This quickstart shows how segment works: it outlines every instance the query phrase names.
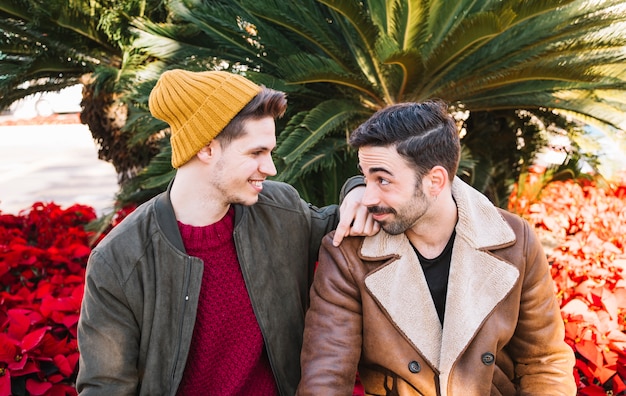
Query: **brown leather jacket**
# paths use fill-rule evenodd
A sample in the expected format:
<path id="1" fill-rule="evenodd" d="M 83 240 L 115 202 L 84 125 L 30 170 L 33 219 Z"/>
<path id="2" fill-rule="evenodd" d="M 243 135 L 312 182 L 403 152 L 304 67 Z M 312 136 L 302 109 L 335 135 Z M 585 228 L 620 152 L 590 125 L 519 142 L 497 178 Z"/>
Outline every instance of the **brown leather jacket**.
<path id="1" fill-rule="evenodd" d="M 347 238 L 338 248 L 333 247 L 331 235 L 324 238 L 319 265 L 311 292 L 311 306 L 307 314 L 301 363 L 303 374 L 297 395 L 351 395 L 357 368 L 368 395 L 439 395 L 443 396 L 472 395 L 576 395 L 576 387 L 573 375 L 574 353 L 564 341 L 564 326 L 554 294 L 555 290 L 543 249 L 528 223 L 516 216 L 496 208 L 483 196 L 457 178 L 453 184 L 453 194 L 458 206 L 458 220 L 451 264 L 444 324 L 442 329 L 418 260 L 408 240 L 403 234 L 394 236 L 382 232 L 372 237 Z"/>

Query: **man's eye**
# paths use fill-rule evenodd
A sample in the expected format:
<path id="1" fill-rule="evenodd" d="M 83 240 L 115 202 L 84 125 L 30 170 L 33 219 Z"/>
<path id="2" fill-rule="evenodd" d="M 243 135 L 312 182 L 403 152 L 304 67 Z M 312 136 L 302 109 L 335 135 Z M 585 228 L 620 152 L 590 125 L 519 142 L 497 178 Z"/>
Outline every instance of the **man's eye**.
<path id="1" fill-rule="evenodd" d="M 388 185 L 391 183 L 386 179 L 380 178 L 379 181 L 380 184 L 384 186 Z"/>

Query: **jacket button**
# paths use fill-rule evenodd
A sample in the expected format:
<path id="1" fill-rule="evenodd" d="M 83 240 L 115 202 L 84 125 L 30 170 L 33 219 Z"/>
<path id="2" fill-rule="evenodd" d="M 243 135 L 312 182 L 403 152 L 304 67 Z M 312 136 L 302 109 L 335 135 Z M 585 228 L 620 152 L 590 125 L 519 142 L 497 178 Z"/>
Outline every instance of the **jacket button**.
<path id="1" fill-rule="evenodd" d="M 412 361 L 408 364 L 408 368 L 411 373 L 418 373 L 421 371 L 421 367 L 419 363 L 416 361 Z"/>
<path id="2" fill-rule="evenodd" d="M 489 352 L 485 353 L 481 356 L 482 363 L 486 365 L 490 365 L 494 363 L 495 362 L 495 358 L 493 354 Z"/>

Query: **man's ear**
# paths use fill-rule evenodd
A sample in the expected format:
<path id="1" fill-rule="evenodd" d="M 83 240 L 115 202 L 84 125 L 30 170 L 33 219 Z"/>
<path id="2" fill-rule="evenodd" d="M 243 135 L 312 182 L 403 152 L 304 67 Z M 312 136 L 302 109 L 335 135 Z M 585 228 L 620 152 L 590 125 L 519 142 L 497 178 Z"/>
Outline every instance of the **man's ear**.
<path id="1" fill-rule="evenodd" d="M 429 183 L 429 192 L 431 196 L 435 197 L 439 195 L 443 189 L 447 186 L 448 182 L 448 172 L 444 167 L 440 166 L 434 166 L 430 171 L 427 176 Z"/>
<path id="2" fill-rule="evenodd" d="M 214 158 L 216 154 L 220 147 L 219 142 L 214 138 L 210 143 L 206 145 L 196 154 L 197 158 L 206 163 L 207 162 Z"/>

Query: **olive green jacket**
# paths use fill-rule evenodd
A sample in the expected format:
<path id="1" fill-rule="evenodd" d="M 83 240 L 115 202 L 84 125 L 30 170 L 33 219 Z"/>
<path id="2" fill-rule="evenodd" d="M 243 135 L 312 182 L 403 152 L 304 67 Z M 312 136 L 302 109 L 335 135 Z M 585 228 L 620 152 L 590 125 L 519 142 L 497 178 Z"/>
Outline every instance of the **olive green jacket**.
<path id="1" fill-rule="evenodd" d="M 203 260 L 188 255 L 185 251 L 169 196 L 169 190 L 142 205 L 111 231 L 94 249 L 88 261 L 84 296 L 78 328 L 78 341 L 80 356 L 77 389 L 80 395 L 175 395 L 182 378 L 193 332 L 203 271 Z M 299 357 L 310 283 L 322 236 L 337 226 L 339 213 L 336 205 L 319 209 L 302 201 L 294 188 L 286 184 L 266 181 L 257 203 L 251 206 L 235 205 L 234 239 L 241 269 L 264 340 L 272 369 L 281 395 L 293 395 L 300 377 Z"/>

